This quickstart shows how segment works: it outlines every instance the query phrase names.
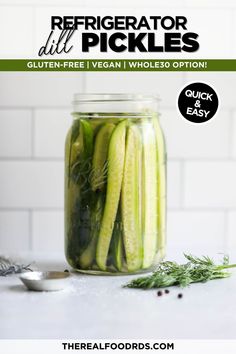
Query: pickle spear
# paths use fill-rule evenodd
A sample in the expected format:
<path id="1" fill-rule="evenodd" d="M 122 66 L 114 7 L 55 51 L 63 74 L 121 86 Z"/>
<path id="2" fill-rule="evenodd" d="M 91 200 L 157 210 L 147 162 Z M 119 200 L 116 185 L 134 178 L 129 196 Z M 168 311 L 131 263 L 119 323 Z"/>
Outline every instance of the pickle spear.
<path id="1" fill-rule="evenodd" d="M 92 211 L 91 216 L 91 233 L 92 235 L 91 240 L 87 247 L 83 252 L 79 259 L 79 263 L 82 269 L 88 269 L 92 264 L 94 260 L 95 256 L 97 241 L 100 226 L 104 203 L 103 202 L 103 197 L 104 196 L 100 195 L 96 203 L 95 209 Z"/>
<path id="2" fill-rule="evenodd" d="M 143 261 L 143 269 L 148 268 L 152 265 L 155 255 L 157 247 L 158 222 L 157 205 L 158 196 L 157 183 L 157 151 L 156 138 L 154 130 L 151 122 L 146 121 L 142 124 L 143 130 L 143 167 L 142 165 L 143 173 L 143 239 L 143 248 L 144 252 Z"/>
<path id="3" fill-rule="evenodd" d="M 108 170 L 107 183 L 106 198 L 103 216 L 98 241 L 96 253 L 96 260 L 98 265 L 101 270 L 106 270 L 106 265 L 108 253 L 115 221 L 119 203 L 123 173 L 125 153 L 125 148 L 126 128 L 127 122 L 123 121 L 117 125 L 112 134 L 109 145 L 108 154 Z"/>
<path id="4" fill-rule="evenodd" d="M 116 221 L 114 225 L 112 238 L 111 243 L 111 250 L 112 260 L 114 264 L 115 268 L 121 272 L 123 271 L 124 267 L 123 260 L 124 262 L 123 237 L 122 232 L 121 209 L 119 205 L 117 213 Z"/>
<path id="5" fill-rule="evenodd" d="M 75 239 L 78 246 L 78 250 L 76 252 L 78 258 L 88 246 L 90 244 L 92 236 L 90 231 L 91 225 L 91 217 L 92 209 L 89 204 L 89 200 L 91 200 L 91 190 L 88 178 L 88 176 L 91 172 L 91 165 L 93 149 L 93 131 L 88 121 L 84 119 L 79 119 L 80 126 L 79 135 L 76 140 L 76 143 L 80 143 L 81 151 L 77 150 L 77 155 L 76 160 L 71 168 L 71 178 L 75 187 L 70 191 L 75 194 L 75 190 L 79 185 L 80 191 L 80 195 L 76 194 L 76 199 L 73 210 L 73 233 L 77 235 Z M 72 153 L 73 151 L 73 145 L 72 147 Z"/>
<path id="6" fill-rule="evenodd" d="M 152 120 L 156 136 L 157 150 L 157 155 L 158 177 L 158 246 L 157 244 L 158 250 L 158 254 L 160 251 L 160 255 L 162 258 L 165 254 L 164 253 L 166 238 L 165 234 L 166 232 L 165 228 L 166 222 L 166 161 L 165 146 L 165 142 L 163 134 L 158 121 L 158 117 L 154 117 Z"/>
<path id="7" fill-rule="evenodd" d="M 141 268 L 142 264 L 142 239 L 140 217 L 140 205 L 141 203 L 139 195 L 141 165 L 141 136 L 139 130 L 135 125 L 131 125 L 128 129 L 126 141 L 126 145 L 125 160 L 123 181 L 122 186 L 121 201 L 122 219 L 124 234 L 124 242 L 127 265 L 127 269 L 131 272 Z"/>
<path id="8" fill-rule="evenodd" d="M 80 120 L 81 123 L 83 135 L 84 149 L 84 159 L 89 158 L 90 158 L 93 152 L 93 130 L 91 127 L 90 123 L 83 119 Z"/>
<path id="9" fill-rule="evenodd" d="M 122 272 L 123 267 L 122 269 L 123 253 L 123 244 L 122 235 L 119 230 L 116 233 L 114 242 L 115 254 L 114 256 L 115 260 L 115 265 L 117 269 L 121 272 Z"/>
<path id="10" fill-rule="evenodd" d="M 104 189 L 105 185 L 105 180 L 107 169 L 107 156 L 109 143 L 112 132 L 115 126 L 114 124 L 108 123 L 101 128 L 97 134 L 95 142 L 94 152 L 92 162 L 92 171 L 91 186 L 93 191 L 97 191 L 98 190 L 102 191 Z"/>

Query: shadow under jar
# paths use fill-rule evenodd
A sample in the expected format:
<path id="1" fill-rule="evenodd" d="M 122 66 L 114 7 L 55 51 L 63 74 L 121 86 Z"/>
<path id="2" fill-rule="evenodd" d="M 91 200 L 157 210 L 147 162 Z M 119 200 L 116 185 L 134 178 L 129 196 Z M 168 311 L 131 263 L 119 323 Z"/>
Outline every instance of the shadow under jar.
<path id="1" fill-rule="evenodd" d="M 65 160 L 65 250 L 67 261 L 75 270 L 93 274 L 127 274 L 138 273 L 152 269 L 165 256 L 166 200 L 166 155 L 164 137 L 158 120 L 158 99 L 152 96 L 121 94 L 76 94 L 74 99 L 73 122 L 66 139 Z"/>

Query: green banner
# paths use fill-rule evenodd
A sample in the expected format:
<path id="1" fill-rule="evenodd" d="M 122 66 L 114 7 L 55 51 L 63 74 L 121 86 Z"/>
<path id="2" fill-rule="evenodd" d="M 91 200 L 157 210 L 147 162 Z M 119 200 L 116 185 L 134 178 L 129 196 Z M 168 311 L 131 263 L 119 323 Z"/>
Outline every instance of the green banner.
<path id="1" fill-rule="evenodd" d="M 236 71 L 236 60 L 230 60 L 226 59 L 222 60 L 215 59 L 205 60 L 143 60 L 130 60 L 106 60 L 102 59 L 86 60 L 55 60 L 57 59 L 49 60 L 39 60 L 31 59 L 33 60 L 17 59 L 0 60 L 0 71 Z"/>

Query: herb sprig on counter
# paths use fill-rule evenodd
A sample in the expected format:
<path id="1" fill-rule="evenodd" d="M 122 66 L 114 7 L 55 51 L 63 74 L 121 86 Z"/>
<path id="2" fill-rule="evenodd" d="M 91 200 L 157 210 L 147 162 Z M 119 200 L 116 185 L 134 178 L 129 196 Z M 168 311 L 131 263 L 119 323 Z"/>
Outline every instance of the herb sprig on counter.
<path id="1" fill-rule="evenodd" d="M 222 264 L 219 265 L 215 264 L 213 260 L 207 256 L 204 256 L 200 258 L 192 255 L 184 254 L 185 258 L 187 259 L 187 263 L 183 264 L 179 264 L 175 262 L 168 261 L 162 262 L 158 265 L 155 271 L 150 275 L 145 277 L 141 277 L 133 280 L 124 286 L 130 288 L 135 288 L 146 289 L 167 287 L 176 285 L 181 287 L 185 287 L 192 283 L 201 282 L 206 282 L 210 280 L 230 277 L 231 273 L 227 272 L 226 269 L 232 268 L 236 267 L 236 264 L 229 264 L 229 256 L 224 256 Z"/>
<path id="2" fill-rule="evenodd" d="M 0 256 L 0 276 L 7 276 L 7 275 L 20 273 L 24 271 L 32 271 L 30 268 L 30 264 L 26 265 L 15 263 L 7 258 Z"/>

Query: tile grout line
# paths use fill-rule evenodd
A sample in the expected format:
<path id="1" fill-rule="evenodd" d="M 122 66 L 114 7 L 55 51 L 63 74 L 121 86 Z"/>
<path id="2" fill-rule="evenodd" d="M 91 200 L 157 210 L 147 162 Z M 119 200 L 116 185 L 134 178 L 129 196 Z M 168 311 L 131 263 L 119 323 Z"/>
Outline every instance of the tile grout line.
<path id="1" fill-rule="evenodd" d="M 30 157 L 23 157 L 1 156 L 0 158 L 0 162 L 62 162 L 64 161 L 64 157 L 34 157 L 34 156 L 32 153 Z"/>
<path id="2" fill-rule="evenodd" d="M 29 214 L 29 226 L 28 224 L 29 230 L 29 238 L 28 243 L 29 251 L 32 251 L 33 249 L 33 213 L 32 209 L 30 209 L 28 210 Z"/>
<path id="3" fill-rule="evenodd" d="M 180 206 L 183 210 L 184 206 L 184 205 L 185 197 L 184 199 L 185 193 L 185 163 L 186 162 L 182 161 L 180 163 Z"/>
<path id="4" fill-rule="evenodd" d="M 71 107 L 66 105 L 60 106 L 40 104 L 37 104 L 33 106 L 29 106 L 21 105 L 23 106 L 15 105 L 1 105 L 0 103 L 0 111 L 3 110 L 34 110 L 32 109 L 37 110 L 70 110 Z"/>
<path id="5" fill-rule="evenodd" d="M 224 214 L 224 227 L 223 244 L 223 248 L 225 253 L 229 252 L 230 247 L 229 232 L 229 211 L 225 211 Z"/>
<path id="6" fill-rule="evenodd" d="M 35 51 L 36 47 L 35 49 L 36 43 L 36 7 L 34 6 L 31 7 L 32 15 L 33 23 L 32 30 L 33 34 L 32 32 L 32 53 L 34 56 Z"/>
<path id="7" fill-rule="evenodd" d="M 236 206 L 234 207 L 228 207 L 230 208 L 222 207 L 172 207 L 168 207 L 168 212 L 177 212 L 198 213 L 205 212 L 220 213 L 235 212 L 236 210 Z M 7 207 L 1 206 L 0 208 L 0 212 L 30 212 L 28 211 L 37 212 L 63 212 L 64 210 L 63 206 L 61 207 L 11 207 Z"/>
<path id="8" fill-rule="evenodd" d="M 187 72 L 183 72 L 182 75 L 182 81 L 183 85 L 186 85 L 187 83 Z"/>
<path id="9" fill-rule="evenodd" d="M 65 7 L 77 9 L 78 8 L 78 3 L 74 2 L 73 1 L 68 4 L 67 0 L 63 4 L 58 4 L 57 5 L 55 1 L 42 4 L 41 2 L 37 2 L 34 4 L 22 1 L 22 3 L 16 3 L 14 1 L 10 2 L 0 2 L 0 6 L 5 7 L 13 7 L 17 6 L 28 7 L 40 8 L 44 7 L 47 8 L 51 8 L 56 6 L 60 8 Z M 164 4 L 157 5 L 162 9 L 166 9 L 170 10 L 172 9 L 177 10 L 181 8 L 182 9 L 185 5 L 189 10 L 190 8 L 195 9 L 201 9 L 205 10 L 206 8 L 205 6 L 188 5 L 185 0 L 180 4 L 170 5 L 162 5 Z M 88 4 L 87 5 L 86 1 L 81 4 L 79 4 L 79 6 L 83 9 L 89 10 L 94 8 L 94 5 Z M 132 5 L 124 5 L 128 2 L 126 2 L 121 5 L 115 5 L 114 9 L 124 6 L 124 9 L 132 9 Z M 150 6 L 146 8 L 152 10 L 157 8 L 156 5 L 150 5 Z M 211 10 L 215 9 L 212 5 L 208 5 L 207 9 Z M 139 10 L 143 10 L 143 6 L 138 5 L 137 9 Z M 229 7 L 223 6 L 222 7 L 218 7 L 218 8 L 222 9 L 226 9 Z M 105 1 L 106 5 L 109 1 Z M 105 5 L 103 6 L 107 7 L 109 6 Z M 99 6 L 95 6 L 96 9 Z"/>
<path id="10" fill-rule="evenodd" d="M 228 156 L 230 160 L 234 160 L 234 128 L 235 124 L 234 119 L 234 109 L 232 108 L 229 112 L 229 139 Z"/>
<path id="11" fill-rule="evenodd" d="M 60 111 L 65 110 L 70 110 L 71 108 L 71 106 L 67 105 L 59 106 L 42 104 L 38 104 L 33 106 L 29 106 L 21 105 L 23 106 L 15 105 L 1 105 L 0 103 L 0 111 L 3 110 L 28 110 L 28 111 L 33 109 L 36 110 L 56 110 Z M 160 108 L 162 110 L 176 110 L 176 106 L 175 104 L 169 105 L 162 105 L 161 103 Z M 225 111 L 229 111 L 233 109 L 232 105 L 225 105 L 223 110 Z M 82 86 L 82 90 L 87 90 L 86 79 Z M 186 75 L 187 75 L 187 73 L 183 73 Z M 183 85 L 187 82 L 184 82 Z"/>
<path id="12" fill-rule="evenodd" d="M 230 26 L 229 30 L 230 32 L 230 36 L 229 36 L 233 44 L 234 42 L 235 44 L 235 38 L 236 40 L 234 29 L 234 22 L 235 8 L 230 8 L 232 9 L 228 9 L 229 13 L 230 22 L 229 26 Z M 235 49 L 233 45 L 230 45 L 230 53 L 232 58 L 234 58 L 234 51 Z"/>
<path id="13" fill-rule="evenodd" d="M 170 163 L 174 162 L 185 163 L 228 163 L 236 163 L 236 157 L 231 157 L 229 156 L 225 158 L 224 157 L 220 158 L 201 157 L 185 158 L 178 158 L 172 157 L 174 158 L 169 157 L 167 163 L 170 162 Z M 38 162 L 61 162 L 65 161 L 63 156 L 59 157 L 52 156 L 46 157 L 40 156 L 42 157 L 36 157 L 32 155 L 32 156 L 28 157 L 12 156 L 0 156 L 0 162 L 17 162 L 15 161 L 24 162 L 29 162 L 33 161 Z"/>
<path id="14" fill-rule="evenodd" d="M 87 73 L 85 73 L 87 72 L 83 73 L 83 77 L 82 88 L 82 92 L 85 93 L 87 92 Z"/>
<path id="15" fill-rule="evenodd" d="M 182 207 L 184 208 L 178 207 L 169 207 L 168 210 L 168 212 L 177 212 L 194 213 L 206 213 L 204 212 L 213 213 L 225 213 L 231 211 L 236 211 L 236 207 L 227 209 L 228 208 L 220 208 L 202 207 Z"/>
<path id="16" fill-rule="evenodd" d="M 31 208 L 33 209 L 28 209 L 32 207 L 26 207 L 0 207 L 0 212 L 30 212 L 28 211 L 37 212 L 61 212 L 64 210 L 63 207 L 33 207 Z"/>
<path id="17" fill-rule="evenodd" d="M 35 110 L 36 109 L 32 108 L 31 113 L 31 159 L 34 159 L 35 153 Z"/>
<path id="18" fill-rule="evenodd" d="M 197 163 L 216 162 L 221 163 L 226 162 L 236 162 L 236 157 L 231 157 L 228 156 L 224 157 L 187 157 L 189 158 L 181 157 L 177 157 L 169 158 L 168 161 L 173 162 L 190 162 Z"/>

